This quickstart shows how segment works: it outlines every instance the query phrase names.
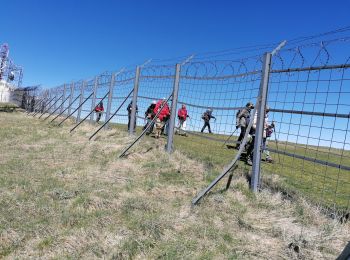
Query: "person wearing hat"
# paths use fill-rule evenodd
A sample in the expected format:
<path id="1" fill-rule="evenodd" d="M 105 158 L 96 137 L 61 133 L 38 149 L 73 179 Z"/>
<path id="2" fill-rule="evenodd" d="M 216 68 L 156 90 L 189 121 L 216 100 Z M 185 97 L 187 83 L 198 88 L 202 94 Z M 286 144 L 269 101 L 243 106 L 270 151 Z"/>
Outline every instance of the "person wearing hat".
<path id="1" fill-rule="evenodd" d="M 238 111 L 236 115 L 236 129 L 240 128 L 241 131 L 239 136 L 237 140 L 236 149 L 238 150 L 240 147 L 241 141 L 242 141 L 244 137 L 249 123 L 251 110 L 255 108 L 254 107 L 253 103 L 249 102 L 248 102 L 245 107 L 241 110 Z"/>
<path id="2" fill-rule="evenodd" d="M 214 118 L 216 122 L 216 118 L 212 115 L 213 109 L 208 109 L 202 116 L 203 121 L 204 119 L 204 124 L 201 130 L 202 134 L 203 132 L 207 126 L 208 128 L 208 130 L 210 134 L 212 133 L 210 125 L 210 121 L 213 117 Z"/>
<path id="3" fill-rule="evenodd" d="M 180 130 L 183 130 L 184 132 L 185 137 L 186 135 L 186 131 L 185 133 L 186 127 L 186 120 L 189 116 L 185 105 L 183 104 L 181 108 L 178 111 L 178 116 L 179 124 L 178 128 L 179 130 L 179 134 L 181 134 Z M 177 131 L 176 132 L 177 134 Z"/>
<path id="4" fill-rule="evenodd" d="M 152 121 L 155 115 L 154 110 L 157 102 L 154 99 L 147 109 L 145 113 L 146 124 L 145 125 L 143 128 L 144 131 Z M 153 132 L 154 124 L 153 122 L 152 125 L 151 125 L 146 133 L 146 135 L 148 135 Z"/>

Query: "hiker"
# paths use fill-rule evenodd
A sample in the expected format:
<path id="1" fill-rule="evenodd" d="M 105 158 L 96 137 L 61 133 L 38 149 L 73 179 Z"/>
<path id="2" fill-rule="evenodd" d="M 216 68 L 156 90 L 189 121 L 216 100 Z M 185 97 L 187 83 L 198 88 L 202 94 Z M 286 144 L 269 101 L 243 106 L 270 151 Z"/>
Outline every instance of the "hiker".
<path id="1" fill-rule="evenodd" d="M 30 112 L 33 112 L 34 111 L 35 103 L 35 97 L 33 96 L 31 100 L 30 107 Z"/>
<path id="2" fill-rule="evenodd" d="M 210 121 L 213 117 L 216 122 L 216 118 L 212 115 L 213 110 L 211 109 L 207 109 L 209 110 L 206 110 L 202 116 L 203 121 L 204 119 L 204 124 L 201 130 L 202 134 L 204 130 L 207 126 L 208 128 L 208 130 L 210 134 L 212 134 L 210 125 Z"/>
<path id="3" fill-rule="evenodd" d="M 104 110 L 103 104 L 102 100 L 95 108 L 96 115 L 97 115 L 96 119 L 96 123 L 99 122 L 100 119 Z"/>
<path id="4" fill-rule="evenodd" d="M 21 108 L 26 109 L 27 107 L 27 94 L 25 91 L 22 96 L 21 104 Z"/>
<path id="5" fill-rule="evenodd" d="M 274 128 L 274 124 L 273 122 L 270 126 L 268 123 L 268 116 L 269 108 L 267 105 L 265 108 L 265 115 L 264 124 L 263 137 L 262 150 L 266 157 L 266 162 L 272 163 L 273 161 L 271 157 L 270 156 L 267 146 L 267 137 L 270 137 L 272 133 L 272 129 Z M 247 145 L 246 151 L 247 153 L 246 163 L 251 166 L 252 164 L 254 147 L 257 118 L 257 110 L 254 115 L 252 126 L 252 127 L 249 133 L 250 134 L 252 138 L 251 139 Z"/>
<path id="6" fill-rule="evenodd" d="M 44 111 L 46 107 L 46 97 L 43 102 L 41 104 L 40 113 L 44 113 Z"/>
<path id="7" fill-rule="evenodd" d="M 186 121 L 189 116 L 185 105 L 183 104 L 181 108 L 178 111 L 178 117 L 179 123 L 178 130 L 174 133 L 178 133 L 181 134 L 181 130 L 185 131 L 184 132 L 184 135 L 187 136 L 186 132 Z"/>
<path id="8" fill-rule="evenodd" d="M 235 148 L 238 150 L 240 147 L 241 141 L 242 141 L 244 137 L 249 123 L 251 110 L 255 108 L 254 107 L 253 103 L 249 102 L 248 102 L 245 107 L 241 110 L 238 111 L 236 115 L 236 129 L 240 128 L 241 131 L 239 136 L 237 140 L 237 143 Z"/>
<path id="9" fill-rule="evenodd" d="M 165 125 L 170 117 L 170 110 L 168 104 L 166 103 L 166 99 L 163 99 L 158 101 L 154 109 L 154 113 L 157 114 L 159 111 L 160 109 L 160 112 L 156 120 L 156 133 L 155 137 L 158 138 L 159 138 L 161 134 L 164 129 Z M 162 110 L 161 108 L 162 106 Z"/>
<path id="10" fill-rule="evenodd" d="M 151 104 L 147 109 L 145 113 L 146 124 L 145 125 L 143 128 L 143 130 L 145 130 L 151 122 L 153 119 L 155 115 L 154 110 L 157 103 L 154 99 Z M 151 126 L 149 128 L 146 133 L 146 135 L 148 135 L 153 132 L 154 125 L 154 121 Z"/>
<path id="11" fill-rule="evenodd" d="M 270 153 L 268 149 L 268 143 L 267 138 L 271 137 L 275 127 L 275 123 L 273 120 L 271 124 L 269 124 L 268 120 L 269 106 L 266 106 L 266 111 L 264 125 L 264 130 L 263 139 L 262 150 L 264 155 L 265 153 L 265 161 L 269 163 L 273 163 L 273 159 L 271 158 Z"/>
<path id="12" fill-rule="evenodd" d="M 130 128 L 130 122 L 131 118 L 132 106 L 133 102 L 131 101 L 128 106 L 127 108 L 128 114 L 128 131 Z M 134 127 L 134 131 L 136 131 L 136 122 L 137 120 L 136 115 L 138 112 L 138 107 L 136 104 L 136 111 L 135 118 Z"/>

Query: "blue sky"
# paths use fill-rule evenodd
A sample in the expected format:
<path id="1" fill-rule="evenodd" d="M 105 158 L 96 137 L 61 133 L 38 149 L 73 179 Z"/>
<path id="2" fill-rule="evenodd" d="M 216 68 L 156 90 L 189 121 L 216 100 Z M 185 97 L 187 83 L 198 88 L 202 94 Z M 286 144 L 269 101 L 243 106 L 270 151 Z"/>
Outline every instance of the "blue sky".
<path id="1" fill-rule="evenodd" d="M 0 31 L 0 42 L 7 42 L 10 47 L 10 57 L 18 64 L 24 67 L 24 85 L 42 84 L 46 87 L 51 87 L 75 80 L 91 77 L 105 70 L 117 70 L 125 65 L 139 64 L 150 58 L 166 58 L 251 45 L 278 42 L 282 40 L 331 30 L 349 25 L 349 20 L 350 1 L 289 1 L 284 3 L 280 1 L 187 1 L 183 0 L 171 1 L 109 1 L 105 0 L 95 1 L 78 0 L 72 1 L 12 0 L 1 2 Z"/>

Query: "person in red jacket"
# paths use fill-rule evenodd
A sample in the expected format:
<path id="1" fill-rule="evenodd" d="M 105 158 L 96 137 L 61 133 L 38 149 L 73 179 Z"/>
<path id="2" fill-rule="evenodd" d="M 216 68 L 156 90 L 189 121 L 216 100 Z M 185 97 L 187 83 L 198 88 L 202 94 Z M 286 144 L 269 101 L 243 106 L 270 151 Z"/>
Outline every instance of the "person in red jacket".
<path id="1" fill-rule="evenodd" d="M 181 134 L 181 129 L 182 131 L 183 129 L 185 137 L 187 135 L 185 131 L 186 129 L 186 120 L 189 116 L 185 105 L 181 105 L 183 106 L 178 110 L 178 118 L 179 122 L 178 131 L 175 132 Z"/>
<path id="2" fill-rule="evenodd" d="M 159 111 L 159 114 L 156 120 L 156 126 L 155 137 L 158 138 L 159 138 L 162 131 L 170 116 L 170 110 L 168 104 L 167 104 L 165 99 L 163 99 L 158 101 L 154 109 L 154 114 L 157 114 Z"/>
<path id="3" fill-rule="evenodd" d="M 97 115 L 96 122 L 99 122 L 100 119 L 104 110 L 103 104 L 102 100 L 95 108 L 95 111 Z"/>

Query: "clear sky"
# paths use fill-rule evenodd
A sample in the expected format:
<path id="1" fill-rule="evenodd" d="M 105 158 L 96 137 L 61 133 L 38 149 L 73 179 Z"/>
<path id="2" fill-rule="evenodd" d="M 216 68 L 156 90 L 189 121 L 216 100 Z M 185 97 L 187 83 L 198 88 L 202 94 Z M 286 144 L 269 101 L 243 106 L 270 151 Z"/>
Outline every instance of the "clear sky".
<path id="1" fill-rule="evenodd" d="M 0 29 L 0 43 L 7 42 L 10 47 L 10 56 L 16 63 L 24 67 L 24 85 L 41 84 L 45 87 L 52 87 L 74 80 L 91 77 L 106 70 L 117 70 L 126 65 L 139 64 L 150 58 L 166 58 L 251 45 L 279 42 L 284 39 L 289 39 L 331 30 L 350 25 L 350 1 L 224 1 L 220 0 L 210 1 L 206 0 L 198 1 L 181 0 L 171 1 L 161 1 L 141 0 L 137 1 L 79 0 L 62 0 L 58 1 L 38 0 L 12 0 L 1 2 Z"/>

